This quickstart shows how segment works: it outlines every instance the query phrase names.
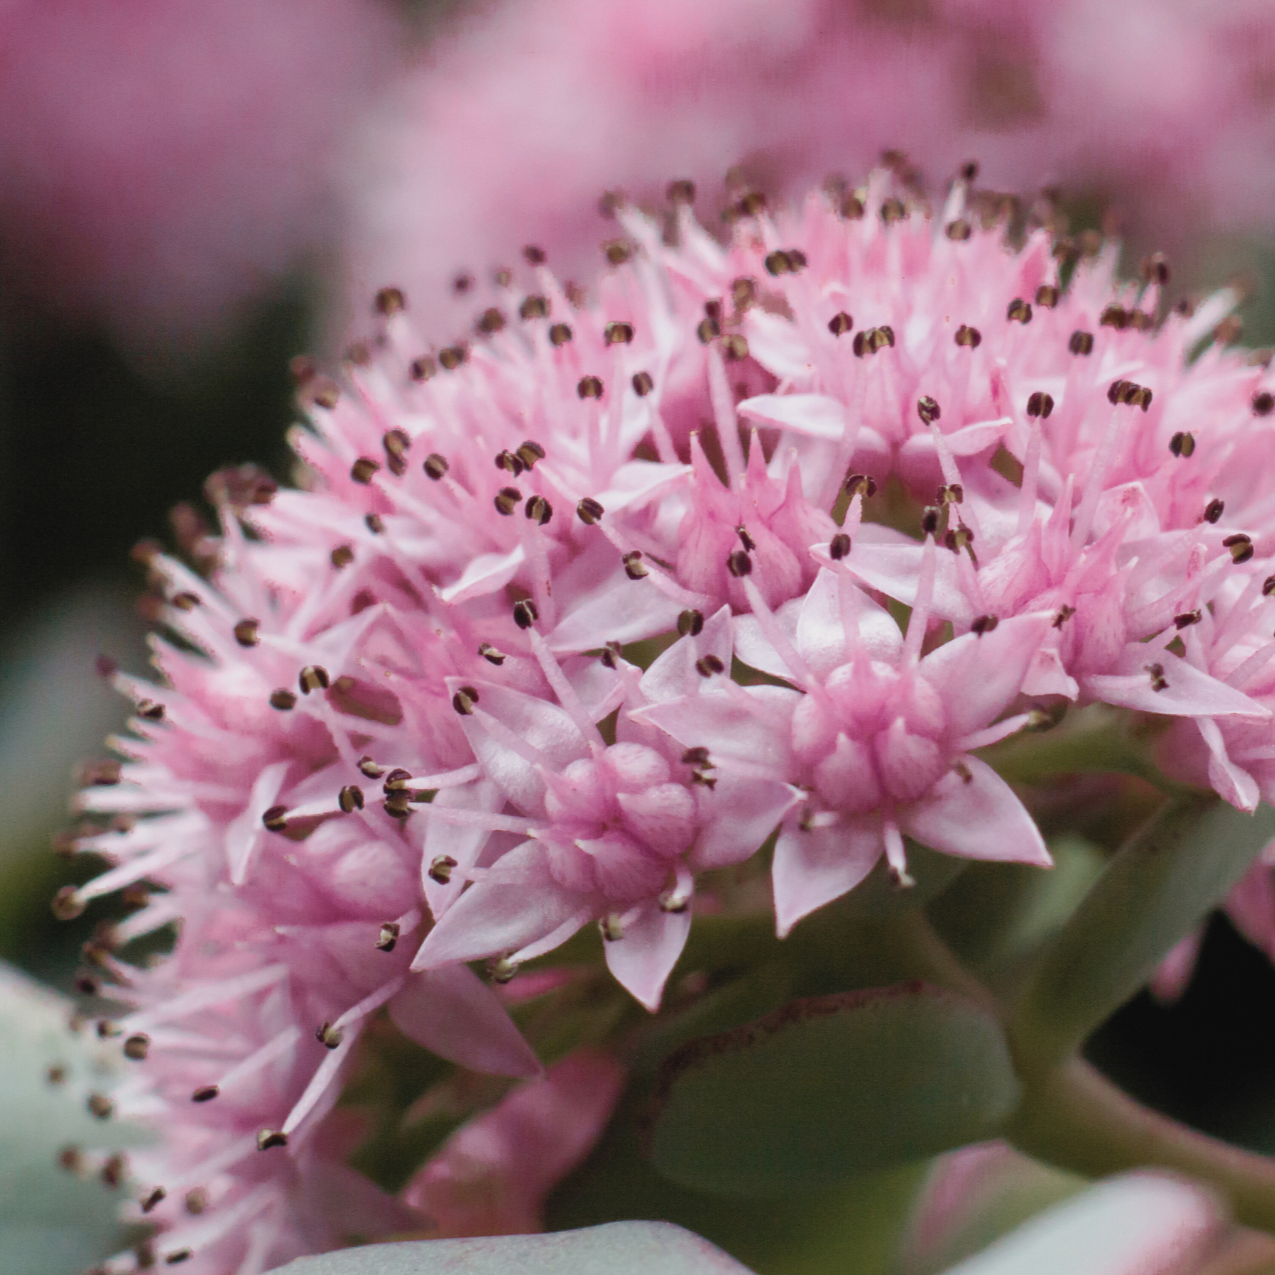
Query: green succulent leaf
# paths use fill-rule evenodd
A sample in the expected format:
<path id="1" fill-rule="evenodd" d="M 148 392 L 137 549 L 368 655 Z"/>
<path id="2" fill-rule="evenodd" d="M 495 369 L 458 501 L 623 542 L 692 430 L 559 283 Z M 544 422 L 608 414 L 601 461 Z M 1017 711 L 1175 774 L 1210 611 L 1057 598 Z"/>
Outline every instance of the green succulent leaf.
<path id="1" fill-rule="evenodd" d="M 649 1128 L 649 1151 L 656 1168 L 681 1185 L 727 1195 L 756 1196 L 786 1195 L 827 1186 L 864 1171 L 913 1161 L 995 1135 L 1018 1101 L 1019 1088 L 1000 1026 L 985 1010 L 949 992 L 914 982 L 887 988 L 796 1001 L 754 1024 L 688 1044 L 669 1059 L 661 1074 Z"/>
<path id="2" fill-rule="evenodd" d="M 299 1260 L 281 1269 L 280 1275 L 504 1275 L 515 1271 L 522 1275 L 648 1275 L 749 1275 L 748 1269 L 704 1239 L 666 1222 L 615 1222 L 582 1230 L 540 1235 L 487 1237 L 373 1245 Z"/>
<path id="3" fill-rule="evenodd" d="M 62 1275 L 87 1267 L 119 1248 L 126 1241 L 118 1219 L 119 1195 L 88 1170 L 97 1154 L 140 1142 L 140 1132 L 121 1123 L 92 1116 L 85 1105 L 89 1094 L 109 1092 L 120 1065 L 118 1047 L 110 1051 L 90 1037 L 77 1037 L 68 1029 L 69 1003 L 6 966 L 0 965 L 0 1236 L 0 1275 Z M 85 1168 L 77 1173 L 60 1167 L 59 1155 L 68 1148 L 86 1149 Z"/>

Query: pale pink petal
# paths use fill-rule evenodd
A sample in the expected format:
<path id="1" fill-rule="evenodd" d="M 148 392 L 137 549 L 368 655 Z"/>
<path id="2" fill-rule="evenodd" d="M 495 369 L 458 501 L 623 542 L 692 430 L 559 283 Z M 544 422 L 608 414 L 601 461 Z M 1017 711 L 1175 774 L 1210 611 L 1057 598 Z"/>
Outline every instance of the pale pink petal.
<path id="1" fill-rule="evenodd" d="M 612 578 L 603 582 L 562 618 L 547 638 L 550 649 L 556 652 L 574 652 L 602 648 L 609 642 L 631 643 L 675 628 L 682 605 L 663 592 L 650 580 L 630 581 L 621 569 Z"/>
<path id="2" fill-rule="evenodd" d="M 543 813 L 544 785 L 536 767 L 542 762 L 556 770 L 587 753 L 587 745 L 569 715 L 558 705 L 494 683 L 476 681 L 468 683 L 454 677 L 447 682 L 449 694 L 455 694 L 465 684 L 478 690 L 477 712 L 458 716 L 460 725 L 487 774 L 521 810 L 532 815 Z M 487 718 L 493 718 L 499 730 L 489 725 Z"/>
<path id="3" fill-rule="evenodd" d="M 623 937 L 605 942 L 604 949 L 608 967 L 615 978 L 646 1008 L 654 1013 L 659 1009 L 665 982 L 683 949 L 691 928 L 691 912 L 688 906 L 680 912 L 664 912 L 657 903 L 643 906 L 636 917 L 624 920 Z"/>
<path id="4" fill-rule="evenodd" d="M 464 876 L 457 872 L 444 884 L 430 876 L 431 865 L 440 857 L 452 858 L 462 871 L 474 865 L 491 835 L 490 830 L 478 824 L 467 826 L 428 816 L 411 823 L 425 828 L 421 869 L 423 889 L 432 914 L 437 918 L 458 898 L 465 884 Z M 430 809 L 455 809 L 494 814 L 504 806 L 505 795 L 492 781 L 484 779 L 474 783 L 438 790 Z"/>
<path id="5" fill-rule="evenodd" d="M 708 747 L 711 757 L 739 762 L 751 766 L 774 768 L 781 774 L 786 765 L 787 743 L 786 719 L 800 697 L 799 691 L 764 686 L 750 688 L 741 698 L 721 692 L 709 692 L 642 709 L 633 716 L 660 727 L 686 747 Z"/>
<path id="6" fill-rule="evenodd" d="M 1051 622 L 1051 615 L 1028 615 L 1001 620 L 993 630 L 981 634 L 969 633 L 939 647 L 920 662 L 920 673 L 943 696 L 947 715 L 947 728 L 951 736 L 957 739 L 994 721 L 1014 700 L 1020 692 L 1024 677 Z"/>
<path id="7" fill-rule="evenodd" d="M 785 783 L 734 775 L 727 771 L 717 774 L 713 787 L 701 786 L 696 789 L 701 829 L 688 860 L 698 872 L 741 862 L 756 852 L 786 814 L 802 800 L 802 794 Z"/>
<path id="8" fill-rule="evenodd" d="M 991 767 L 977 758 L 968 755 L 960 760 L 965 773 L 953 768 L 921 799 L 898 810 L 898 825 L 905 834 L 936 851 L 973 859 L 1029 863 L 1048 868 L 1053 863 L 1037 826 L 1012 789 Z"/>
<path id="9" fill-rule="evenodd" d="M 845 432 L 847 421 L 846 407 L 840 400 L 819 394 L 801 393 L 788 395 L 766 394 L 747 399 L 738 404 L 737 411 L 745 418 L 821 439 L 840 440 Z"/>
<path id="10" fill-rule="evenodd" d="M 557 929 L 580 909 L 581 898 L 559 887 L 549 874 L 544 847 L 530 840 L 508 852 L 500 861 L 500 871 L 507 877 L 525 873 L 525 881 L 485 880 L 472 884 L 438 921 L 412 962 L 412 969 L 430 969 L 517 950 Z"/>
<path id="11" fill-rule="evenodd" d="M 1269 718 L 1270 711 L 1246 695 L 1163 649 L 1139 644 L 1121 654 L 1115 671 L 1108 674 L 1082 676 L 1081 685 L 1087 694 L 1110 704 L 1170 716 L 1207 717 L 1230 716 Z M 1162 674 L 1154 679 L 1149 667 L 1154 664 L 1160 667 Z M 1157 691 L 1154 684 L 1162 681 L 1164 685 Z"/>
<path id="12" fill-rule="evenodd" d="M 695 666 L 697 661 L 707 655 L 715 655 L 722 663 L 724 668 L 730 668 L 737 623 L 732 617 L 729 606 L 722 606 L 712 615 L 706 618 L 700 635 L 682 637 L 659 656 L 643 674 L 640 684 L 642 695 L 651 704 L 679 699 L 698 690 L 703 680 Z M 669 628 L 677 626 L 675 618 Z"/>
<path id="13" fill-rule="evenodd" d="M 880 821 L 873 818 L 846 821 L 831 827 L 813 827 L 805 831 L 791 824 L 782 830 L 776 843 L 772 871 L 777 930 L 780 937 L 786 936 L 795 924 L 811 912 L 850 891 L 868 875 L 885 849 Z"/>
<path id="14" fill-rule="evenodd" d="M 1152 975 L 1149 986 L 1152 994 L 1160 1003 L 1171 1004 L 1177 1001 L 1185 991 L 1195 971 L 1201 942 L 1201 931 L 1197 930 L 1181 939 L 1164 957 Z"/>
<path id="15" fill-rule="evenodd" d="M 860 536 L 845 563 L 851 573 L 864 585 L 910 606 L 915 604 L 919 579 L 922 550 L 920 545 L 868 542 Z M 967 628 L 976 614 L 961 585 L 956 558 L 953 554 L 943 553 L 936 556 L 934 588 L 931 610 L 936 617 L 949 620 L 961 628 Z"/>
<path id="16" fill-rule="evenodd" d="M 440 1056 L 473 1070 L 518 1077 L 539 1074 L 540 1062 L 512 1021 L 498 997 L 484 981 L 465 965 L 459 964 L 414 973 L 389 1003 L 390 1017 L 405 1035 Z"/>

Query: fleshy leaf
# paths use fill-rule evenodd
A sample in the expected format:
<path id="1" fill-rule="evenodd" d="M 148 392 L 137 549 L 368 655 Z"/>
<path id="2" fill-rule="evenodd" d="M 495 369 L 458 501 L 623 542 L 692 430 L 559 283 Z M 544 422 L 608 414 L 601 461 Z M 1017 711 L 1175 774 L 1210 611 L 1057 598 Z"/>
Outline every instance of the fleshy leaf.
<path id="1" fill-rule="evenodd" d="M 90 1092 L 110 1092 L 113 1072 L 128 1066 L 117 1051 L 88 1037 L 77 1038 L 67 1028 L 71 1005 L 5 966 L 0 966 L 0 1235 L 0 1275 L 60 1275 L 86 1267 L 117 1249 L 123 1238 L 118 1216 L 119 1196 L 104 1185 L 96 1174 L 81 1176 L 58 1167 L 59 1154 L 70 1146 L 103 1153 L 147 1140 L 142 1132 L 121 1122 L 96 1120 L 85 1108 Z M 55 1084 L 48 1081 L 49 1068 L 61 1068 L 64 1079 Z"/>
<path id="2" fill-rule="evenodd" d="M 969 1002 L 918 982 L 888 988 L 795 1001 L 755 1024 L 686 1045 L 669 1059 L 661 1073 L 649 1146 L 656 1168 L 681 1185 L 726 1195 L 789 1195 L 827 1186 L 862 1171 L 905 1163 L 994 1135 L 1017 1102 L 1018 1088 L 1005 1040 L 993 1018 Z"/>
<path id="3" fill-rule="evenodd" d="M 522 1275 L 638 1275 L 748 1275 L 748 1269 L 705 1240 L 677 1226 L 662 1222 L 628 1221 L 544 1235 L 502 1236 L 374 1245 L 298 1260 L 280 1270 L 287 1275 L 506 1275 L 515 1271 Z"/>

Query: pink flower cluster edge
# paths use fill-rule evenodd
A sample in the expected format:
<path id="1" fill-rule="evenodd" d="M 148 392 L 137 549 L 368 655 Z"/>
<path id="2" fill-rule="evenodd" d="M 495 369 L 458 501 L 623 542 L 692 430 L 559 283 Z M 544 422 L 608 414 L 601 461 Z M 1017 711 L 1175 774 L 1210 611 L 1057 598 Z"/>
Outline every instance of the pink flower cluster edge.
<path id="1" fill-rule="evenodd" d="M 405 1035 L 466 1069 L 534 1077 L 541 1065 L 508 1016 L 505 981 L 595 923 L 614 979 L 653 1012 L 717 871 L 747 862 L 773 837 L 773 909 L 779 935 L 883 867 L 900 889 L 910 884 L 908 840 L 953 857 L 1049 865 L 1033 815 L 978 751 L 1074 704 L 1100 703 L 1162 720 L 1161 765 L 1247 811 L 1275 793 L 1275 493 L 1275 384 L 1262 363 L 1224 345 L 1232 294 L 1170 309 L 1157 260 L 1137 283 L 1115 278 L 1116 245 L 1057 243 L 1045 225 L 1010 238 L 1000 208 L 959 179 L 936 208 L 886 168 L 858 189 L 826 189 L 775 213 L 745 196 L 726 245 L 696 223 L 688 186 L 675 183 L 664 219 L 624 207 L 592 295 L 561 286 L 535 248 L 466 342 L 426 349 L 397 289 L 377 295 L 378 333 L 331 377 L 303 368 L 295 490 L 244 467 L 209 482 L 221 532 L 148 559 L 156 592 L 155 683 L 109 673 L 137 707 L 130 733 L 77 799 L 87 821 L 76 843 L 112 866 L 54 903 L 63 916 L 121 890 L 137 908 L 96 940 L 94 961 L 132 1009 L 112 1026 L 137 1069 L 112 1096 L 113 1112 L 158 1129 L 161 1142 L 131 1155 L 137 1218 L 159 1224 L 151 1250 L 111 1258 L 110 1273 L 159 1257 L 194 1272 L 260 1272 L 300 1254 L 411 1226 L 412 1213 L 347 1168 L 333 1108 L 361 1033 L 382 1009 Z M 135 965 L 126 945 L 176 925 L 172 955 Z"/>

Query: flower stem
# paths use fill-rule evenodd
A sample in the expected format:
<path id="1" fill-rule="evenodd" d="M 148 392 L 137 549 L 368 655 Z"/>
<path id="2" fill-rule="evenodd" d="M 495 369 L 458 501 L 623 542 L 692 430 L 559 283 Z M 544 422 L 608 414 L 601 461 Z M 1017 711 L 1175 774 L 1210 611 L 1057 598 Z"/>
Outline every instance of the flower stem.
<path id="1" fill-rule="evenodd" d="M 1025 1085 L 1024 1100 L 1007 1127 L 1006 1136 L 1018 1149 L 1040 1160 L 1093 1178 L 1136 1168 L 1161 1168 L 1181 1173 L 1216 1188 L 1228 1198 L 1238 1222 L 1275 1233 L 1275 1160 L 1237 1148 L 1188 1128 L 1135 1102 L 1079 1058 L 1035 1076 Z"/>

